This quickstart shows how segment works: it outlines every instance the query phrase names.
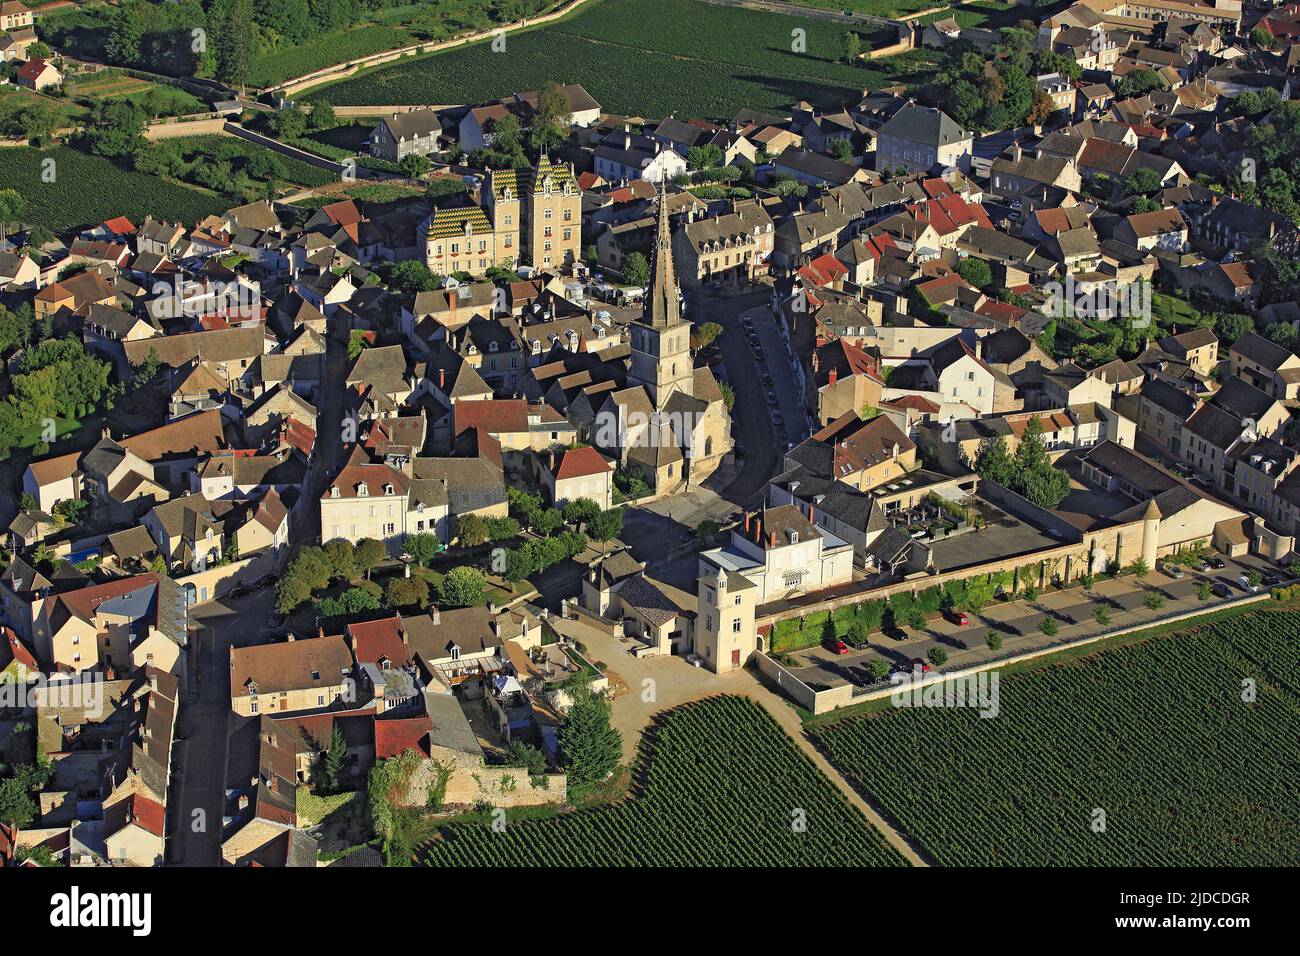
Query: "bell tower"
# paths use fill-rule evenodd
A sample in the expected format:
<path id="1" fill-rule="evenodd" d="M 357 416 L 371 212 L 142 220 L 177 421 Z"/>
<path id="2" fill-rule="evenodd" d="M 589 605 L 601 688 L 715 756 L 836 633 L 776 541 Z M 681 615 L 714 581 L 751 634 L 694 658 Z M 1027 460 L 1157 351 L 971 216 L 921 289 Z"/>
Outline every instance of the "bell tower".
<path id="1" fill-rule="evenodd" d="M 651 265 L 651 281 L 645 297 L 642 318 L 631 325 L 631 364 L 628 381 L 644 386 L 655 408 L 663 408 L 669 397 L 676 391 L 692 395 L 694 375 L 690 349 L 690 325 L 682 319 L 678 289 L 673 261 L 667 207 L 667 183 L 661 180 L 657 225 Z"/>

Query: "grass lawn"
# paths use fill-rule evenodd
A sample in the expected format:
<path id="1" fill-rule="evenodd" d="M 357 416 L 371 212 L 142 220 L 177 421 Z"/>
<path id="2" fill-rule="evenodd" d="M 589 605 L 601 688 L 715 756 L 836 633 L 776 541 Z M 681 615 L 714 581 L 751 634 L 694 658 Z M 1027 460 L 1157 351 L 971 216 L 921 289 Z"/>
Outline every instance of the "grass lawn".
<path id="1" fill-rule="evenodd" d="M 20 433 L 16 447 L 23 448 L 31 448 L 43 439 L 43 425 L 33 425 Z M 75 431 L 81 427 L 81 421 L 76 419 L 67 419 L 61 418 L 55 420 L 55 441 L 64 436 Z"/>

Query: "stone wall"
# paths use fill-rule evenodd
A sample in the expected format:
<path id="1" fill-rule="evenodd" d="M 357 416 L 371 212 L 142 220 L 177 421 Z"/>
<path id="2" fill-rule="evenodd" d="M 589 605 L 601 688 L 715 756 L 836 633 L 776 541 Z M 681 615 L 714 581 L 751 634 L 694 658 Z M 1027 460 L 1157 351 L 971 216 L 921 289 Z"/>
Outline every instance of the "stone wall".
<path id="1" fill-rule="evenodd" d="M 423 806 L 427 804 L 430 790 L 437 782 L 440 768 L 451 767 L 451 772 L 442 799 L 443 804 L 473 806 L 484 802 L 496 808 L 506 808 L 564 802 L 567 796 L 567 777 L 563 774 L 547 774 L 534 778 L 524 768 L 485 765 L 482 759 L 463 752 L 434 747 L 432 756 L 422 762 L 412 775 L 407 791 L 405 803 L 409 806 Z"/>

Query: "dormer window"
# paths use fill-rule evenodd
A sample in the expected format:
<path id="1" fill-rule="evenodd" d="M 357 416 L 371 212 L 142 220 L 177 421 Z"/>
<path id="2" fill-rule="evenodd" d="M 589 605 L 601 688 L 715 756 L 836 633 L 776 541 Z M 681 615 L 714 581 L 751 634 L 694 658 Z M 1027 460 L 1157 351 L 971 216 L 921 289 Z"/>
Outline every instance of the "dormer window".
<path id="1" fill-rule="evenodd" d="M 340 489 L 336 486 L 330 488 L 330 498 L 340 498 Z"/>
<path id="2" fill-rule="evenodd" d="M 390 483 L 386 483 L 384 486 L 384 492 L 386 496 L 392 496 L 394 493 L 394 486 Z"/>
<path id="3" fill-rule="evenodd" d="M 498 352 L 499 348 L 498 342 L 493 342 L 489 343 L 489 352 L 494 353 Z"/>
<path id="4" fill-rule="evenodd" d="M 792 545 L 799 543 L 799 534 L 797 530 L 792 529 L 787 531 L 788 543 Z"/>
<path id="5" fill-rule="evenodd" d="M 368 486 L 364 483 L 359 483 L 356 487 L 356 495 L 359 497 L 364 497 L 368 496 Z"/>
<path id="6" fill-rule="evenodd" d="M 450 648 L 450 656 L 451 660 L 455 661 L 460 659 L 460 648 L 453 644 Z"/>

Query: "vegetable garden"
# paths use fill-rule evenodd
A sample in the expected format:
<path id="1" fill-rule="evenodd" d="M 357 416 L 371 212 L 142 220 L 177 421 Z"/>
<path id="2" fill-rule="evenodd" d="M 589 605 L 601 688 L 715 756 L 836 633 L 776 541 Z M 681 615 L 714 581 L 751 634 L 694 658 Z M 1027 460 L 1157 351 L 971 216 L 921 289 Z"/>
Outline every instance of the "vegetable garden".
<path id="1" fill-rule="evenodd" d="M 1300 663 L 1300 612 L 1256 611 L 1003 678 L 999 716 L 988 720 L 965 708 L 896 710 L 832 722 L 812 732 L 835 764 L 875 799 L 942 864 L 971 866 L 1138 865 L 1261 866 L 1296 865 L 1300 837 L 1300 711 L 1295 674 Z"/>
<path id="2" fill-rule="evenodd" d="M 621 802 L 543 818 L 512 819 L 500 833 L 488 821 L 446 825 L 419 853 L 425 865 L 443 866 L 902 866 L 906 861 L 828 781 L 760 705 L 746 697 L 727 696 L 711 698 L 661 714 L 643 738 L 632 796 Z"/>

